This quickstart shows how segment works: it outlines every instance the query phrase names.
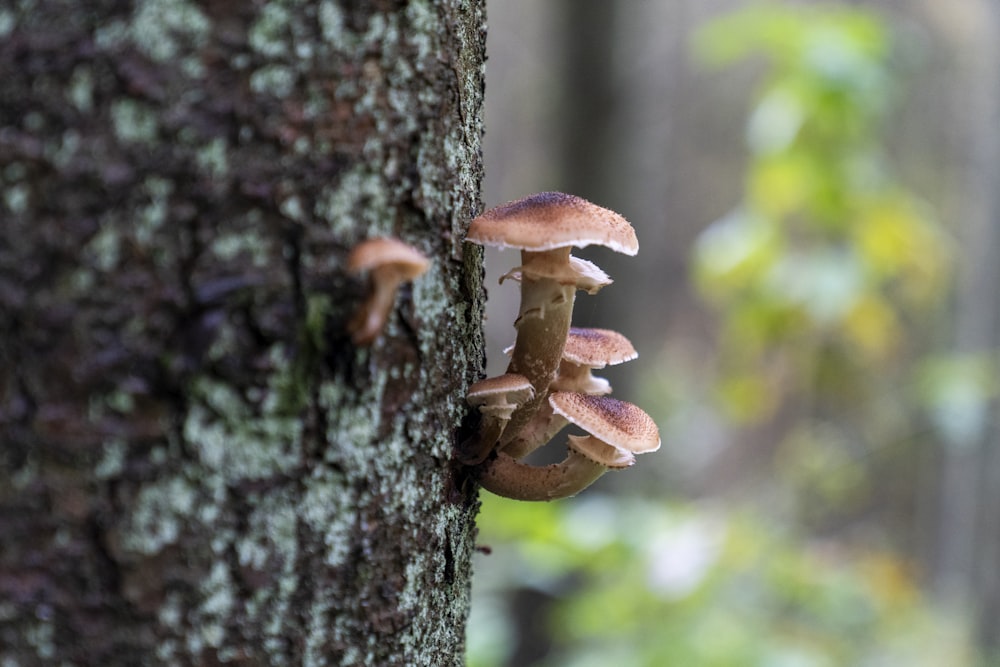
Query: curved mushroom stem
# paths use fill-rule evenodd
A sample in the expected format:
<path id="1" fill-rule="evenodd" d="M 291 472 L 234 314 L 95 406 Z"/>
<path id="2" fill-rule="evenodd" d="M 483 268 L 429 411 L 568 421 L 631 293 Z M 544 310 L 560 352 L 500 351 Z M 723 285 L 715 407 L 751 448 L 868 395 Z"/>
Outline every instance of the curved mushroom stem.
<path id="1" fill-rule="evenodd" d="M 496 417 L 484 415 L 481 422 L 479 431 L 459 445 L 457 459 L 464 465 L 475 465 L 485 460 L 493 450 L 499 441 L 509 420 Z"/>
<path id="2" fill-rule="evenodd" d="M 554 412 L 550 403 L 546 400 L 527 424 L 514 436 L 506 439 L 501 445 L 501 450 L 514 458 L 519 460 L 549 442 L 568 424 L 568 420 Z M 605 395 L 611 393 L 611 387 L 607 380 L 592 375 L 590 367 L 570 363 L 563 359 L 560 364 L 557 374 L 549 386 L 549 392 L 558 391 L 571 391 L 595 395 Z"/>
<path id="3" fill-rule="evenodd" d="M 556 375 L 569 331 L 576 288 L 575 284 L 564 284 L 554 278 L 538 277 L 532 274 L 530 267 L 535 262 L 560 262 L 569 264 L 569 247 L 542 252 L 522 251 L 522 264 L 521 303 L 519 316 L 516 322 L 517 336 L 507 372 L 525 376 L 535 388 L 535 396 L 517 409 L 513 414 L 500 444 L 508 442 L 519 433 L 538 411 L 546 398 L 549 386 Z"/>
<path id="4" fill-rule="evenodd" d="M 349 322 L 347 327 L 355 345 L 369 345 L 375 340 L 384 328 L 395 302 L 396 292 L 401 281 L 391 275 L 378 275 L 380 270 L 375 268 L 372 272 L 370 293 Z"/>
<path id="5" fill-rule="evenodd" d="M 499 496 L 526 501 L 547 501 L 573 496 L 590 485 L 606 472 L 608 468 L 585 457 L 571 449 L 566 458 L 562 462 L 541 467 L 533 466 L 523 463 L 502 452 L 498 453 L 497 458 L 486 464 L 480 483 L 483 488 Z"/>
<path id="6" fill-rule="evenodd" d="M 555 414 L 549 402 L 545 401 L 539 408 L 537 412 L 518 434 L 501 446 L 501 451 L 515 459 L 520 460 L 540 447 L 551 441 L 568 422 L 564 417 Z"/>

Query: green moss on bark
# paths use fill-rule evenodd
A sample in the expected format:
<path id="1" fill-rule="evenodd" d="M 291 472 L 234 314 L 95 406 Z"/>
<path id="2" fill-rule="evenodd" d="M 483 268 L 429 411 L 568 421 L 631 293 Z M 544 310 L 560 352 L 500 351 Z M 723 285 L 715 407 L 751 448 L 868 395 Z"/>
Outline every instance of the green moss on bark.
<path id="1" fill-rule="evenodd" d="M 464 390 L 482 368 L 482 293 L 478 251 L 461 252 L 465 224 L 479 209 L 483 36 L 482 4 L 411 2 L 394 11 L 334 2 L 273 2 L 227 9 L 179 0 L 130 5 L 99 2 L 89 7 L 40 1 L 28 9 L 0 10 L 0 60 L 8 94 L 0 105 L 0 204 L 6 217 L 0 264 L 0 307 L 14 316 L 0 324 L 4 360 L 16 360 L 14 374 L 3 378 L 0 431 L 8 433 L 2 467 L 14 484 L 0 491 L 0 528 L 11 544 L 0 564 L 12 572 L 41 561 L 46 578 L 25 598 L 1 597 L 0 659 L 32 664 L 65 660 L 185 663 L 243 661 L 271 664 L 461 664 L 476 504 L 455 488 L 448 463 L 465 409 Z M 351 246 L 373 235 L 397 235 L 433 259 L 429 272 L 401 290 L 387 328 L 371 348 L 354 349 L 343 329 L 366 286 L 342 269 Z"/>

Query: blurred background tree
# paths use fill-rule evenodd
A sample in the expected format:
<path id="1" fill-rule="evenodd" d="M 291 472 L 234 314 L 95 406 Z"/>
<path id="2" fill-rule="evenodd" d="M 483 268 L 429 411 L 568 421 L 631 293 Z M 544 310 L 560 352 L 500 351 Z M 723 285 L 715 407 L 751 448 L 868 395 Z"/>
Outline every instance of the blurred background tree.
<path id="1" fill-rule="evenodd" d="M 490 4 L 485 200 L 488 206 L 534 191 L 561 188 L 620 211 L 636 225 L 642 250 L 636 259 L 598 258 L 619 283 L 580 304 L 576 324 L 615 327 L 634 339 L 643 361 L 607 372 L 620 396 L 644 406 L 660 422 L 665 444 L 652 465 L 601 481 L 587 495 L 549 507 L 487 499 L 481 515 L 482 541 L 494 550 L 478 562 L 469 659 L 476 665 L 515 664 L 978 664 L 1000 641 L 1000 451 L 995 410 L 999 251 L 997 119 L 1000 115 L 1000 22 L 993 2 L 746 3 L 734 1 L 561 2 Z M 493 288 L 488 323 L 492 369 L 504 368 L 500 349 L 511 340 L 516 290 Z M 498 275 L 509 262 L 487 255 L 487 270 Z"/>
<path id="2" fill-rule="evenodd" d="M 698 33 L 698 51 L 704 61 L 720 66 L 763 55 L 766 75 L 751 109 L 745 134 L 749 155 L 742 202 L 702 232 L 694 248 L 694 269 L 699 290 L 718 312 L 717 358 L 713 386 L 728 424 L 757 424 L 766 473 L 784 482 L 772 487 L 780 504 L 815 531 L 856 527 L 877 516 L 882 527 L 905 536 L 911 528 L 909 506 L 918 493 L 918 477 L 898 475 L 921 443 L 914 430 L 921 416 L 909 387 L 944 320 L 939 307 L 950 280 L 951 239 L 922 201 L 897 180 L 880 144 L 882 118 L 890 111 L 896 78 L 890 68 L 888 37 L 881 21 L 867 10 L 835 6 L 799 7 L 760 5 L 719 18 Z"/>

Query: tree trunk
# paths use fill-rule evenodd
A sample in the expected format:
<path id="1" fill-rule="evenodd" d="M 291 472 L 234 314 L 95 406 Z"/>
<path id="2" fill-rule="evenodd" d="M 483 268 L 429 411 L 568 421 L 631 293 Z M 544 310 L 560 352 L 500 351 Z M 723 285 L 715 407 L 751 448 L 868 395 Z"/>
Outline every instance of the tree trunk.
<path id="1" fill-rule="evenodd" d="M 0 7 L 0 655 L 3 664 L 211 664 L 447 665 L 462 664 L 476 503 L 450 469 L 452 447 L 465 412 L 464 389 L 483 365 L 480 253 L 460 243 L 479 202 L 484 11 L 482 2 L 287 2 L 160 0 L 67 2 L 43 0 Z M 396 235 L 432 258 L 430 271 L 400 292 L 384 335 L 369 348 L 353 347 L 344 326 L 365 292 L 365 282 L 344 272 L 345 255 L 362 238 Z"/>
<path id="2" fill-rule="evenodd" d="M 955 221 L 958 234 L 958 279 L 954 321 L 954 351 L 959 354 L 993 356 L 1000 345 L 1000 303 L 996 292 L 1000 277 L 996 256 L 1000 246 L 1000 197 L 995 182 L 1000 160 L 1000 144 L 995 137 L 1000 114 L 1000 87 L 997 80 L 997 39 L 1000 34 L 1000 13 L 994 0 L 967 0 L 950 5 L 947 10 L 928 2 L 941 32 L 951 74 L 942 99 L 946 105 L 939 114 L 949 120 L 945 125 L 954 152 L 941 164 L 952 165 L 950 176 L 956 195 L 946 211 L 946 218 Z M 934 462 L 939 482 L 939 509 L 934 533 L 933 586 L 939 597 L 958 608 L 972 611 L 979 641 L 994 652 L 1000 645 L 1000 569 L 1000 521 L 996 510 L 1000 499 L 1000 426 L 997 416 L 997 400 L 992 401 L 979 413 L 965 415 L 961 431 L 942 439 L 940 460 Z"/>

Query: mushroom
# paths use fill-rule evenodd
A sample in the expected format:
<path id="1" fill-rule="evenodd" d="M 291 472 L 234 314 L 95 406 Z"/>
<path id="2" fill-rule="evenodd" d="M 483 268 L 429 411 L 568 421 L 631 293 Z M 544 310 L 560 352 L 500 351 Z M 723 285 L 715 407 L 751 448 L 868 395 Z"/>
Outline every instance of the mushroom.
<path id="1" fill-rule="evenodd" d="M 605 329 L 570 327 L 557 374 L 550 386 L 550 391 L 569 391 L 595 395 L 605 395 L 611 393 L 611 387 L 606 379 L 593 376 L 591 370 L 636 359 L 638 355 L 630 341 L 620 333 Z M 516 459 L 520 459 L 552 439 L 567 423 L 566 419 L 554 413 L 549 403 L 544 403 L 529 422 L 514 439 L 504 445 L 503 451 Z"/>
<path id="2" fill-rule="evenodd" d="M 484 489 L 501 496 L 521 500 L 551 500 L 574 495 L 591 484 L 609 469 L 628 467 L 634 463 L 634 455 L 655 451 L 660 447 L 659 431 L 651 418 L 637 406 L 606 396 L 595 396 L 571 392 L 553 392 L 548 399 L 555 413 L 587 431 L 588 436 L 569 436 L 567 456 L 562 462 L 546 466 L 531 466 L 516 459 L 502 451 L 498 452 L 497 457 L 485 464 L 480 482 Z"/>
<path id="3" fill-rule="evenodd" d="M 534 389 L 528 379 L 521 375 L 509 373 L 501 376 L 485 379 L 470 385 L 466 399 L 470 406 L 477 407 L 482 416 L 478 434 L 461 445 L 458 460 L 467 465 L 472 465 L 482 462 L 488 456 L 499 440 L 512 414 L 516 408 L 534 396 Z"/>
<path id="4" fill-rule="evenodd" d="M 622 216 L 575 196 L 556 192 L 544 192 L 502 205 L 486 212 L 472 221 L 466 239 L 476 244 L 521 249 L 522 263 L 504 277 L 521 280 L 521 303 L 516 323 L 517 337 L 508 371 L 526 376 L 535 389 L 535 396 L 513 412 L 500 443 L 514 438 L 539 409 L 555 376 L 569 329 L 576 288 L 593 293 L 611 281 L 592 263 L 570 256 L 570 248 L 597 244 L 628 255 L 637 254 L 638 244 L 633 229 Z"/>
<path id="5" fill-rule="evenodd" d="M 636 359 L 638 354 L 630 341 L 620 333 L 606 329 L 572 327 L 569 333 L 556 378 L 550 387 L 551 391 L 571 391 L 588 394 L 607 394 L 611 392 L 610 384 L 603 378 L 593 376 L 590 370 L 602 368 L 608 365 L 615 365 Z"/>
<path id="6" fill-rule="evenodd" d="M 371 285 L 369 295 L 348 323 L 348 330 L 355 345 L 370 345 L 384 328 L 394 304 L 396 292 L 401 283 L 413 280 L 427 270 L 430 262 L 419 251 L 394 238 L 376 238 L 359 243 L 348 256 L 347 269 L 353 273 L 370 272 Z"/>

